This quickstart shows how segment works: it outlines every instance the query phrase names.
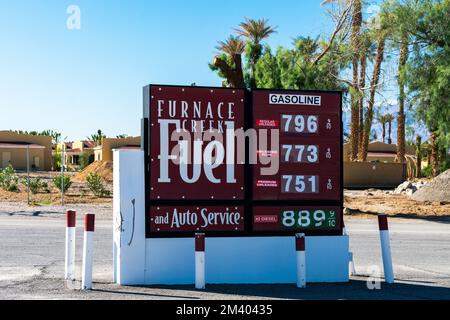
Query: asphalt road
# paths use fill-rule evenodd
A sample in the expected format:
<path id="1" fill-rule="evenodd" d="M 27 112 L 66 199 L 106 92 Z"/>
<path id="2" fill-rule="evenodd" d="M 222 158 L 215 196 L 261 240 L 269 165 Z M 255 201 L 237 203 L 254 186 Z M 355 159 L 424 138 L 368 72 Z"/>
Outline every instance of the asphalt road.
<path id="1" fill-rule="evenodd" d="M 357 275 L 351 277 L 350 283 L 340 284 L 308 284 L 306 289 L 298 289 L 293 285 L 208 285 L 206 291 L 195 291 L 192 286 L 119 287 L 112 283 L 112 225 L 109 208 L 94 209 L 97 214 L 94 254 L 94 291 L 84 292 L 79 290 L 80 282 L 66 284 L 62 278 L 64 267 L 64 248 L 65 216 L 59 213 L 57 208 L 52 208 L 51 212 L 28 209 L 11 211 L 0 208 L 0 299 L 240 299 L 435 299 L 450 299 L 450 220 L 431 221 L 412 219 L 390 219 L 391 244 L 396 278 L 396 283 L 392 285 L 381 282 L 381 289 L 368 290 L 367 283 L 368 277 L 377 277 L 372 271 L 381 270 L 382 265 L 376 218 L 346 218 Z M 81 266 L 82 232 L 78 232 L 77 247 L 77 266 Z M 82 270 L 77 269 L 78 279 Z M 82 225 L 82 221 L 78 221 L 78 225 Z"/>

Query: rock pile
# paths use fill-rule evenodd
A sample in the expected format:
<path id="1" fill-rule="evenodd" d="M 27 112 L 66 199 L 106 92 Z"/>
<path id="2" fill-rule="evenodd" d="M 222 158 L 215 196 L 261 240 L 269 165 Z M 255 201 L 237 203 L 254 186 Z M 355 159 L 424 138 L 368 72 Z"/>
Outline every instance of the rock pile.
<path id="1" fill-rule="evenodd" d="M 407 196 L 411 196 L 417 191 L 423 187 L 428 182 L 422 181 L 424 180 L 420 180 L 416 182 L 406 181 L 401 184 L 394 190 L 393 194 L 406 194 Z"/>
<path id="2" fill-rule="evenodd" d="M 424 201 L 446 203 L 450 203 L 450 168 L 436 177 L 421 188 L 416 192 L 414 192 L 411 198 L 417 201 Z"/>

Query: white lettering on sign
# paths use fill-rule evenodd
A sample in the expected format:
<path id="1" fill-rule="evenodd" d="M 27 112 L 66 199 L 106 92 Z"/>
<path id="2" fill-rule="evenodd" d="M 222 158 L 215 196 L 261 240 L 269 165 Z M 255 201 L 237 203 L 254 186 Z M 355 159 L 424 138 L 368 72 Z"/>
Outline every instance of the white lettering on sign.
<path id="1" fill-rule="evenodd" d="M 199 140 L 190 141 L 186 140 L 181 140 L 177 141 L 179 154 L 173 154 L 169 149 L 169 143 L 171 139 L 169 136 L 169 125 L 175 125 L 176 130 L 180 130 L 181 126 L 180 120 L 169 120 L 161 119 L 157 121 L 160 125 L 160 154 L 157 156 L 160 161 L 160 174 L 158 180 L 159 183 L 171 183 L 169 168 L 169 161 L 179 160 L 179 172 L 182 179 L 185 183 L 193 184 L 197 182 L 201 176 L 202 166 L 206 177 L 211 183 L 218 184 L 222 183 L 222 180 L 214 176 L 214 170 L 221 165 L 226 165 L 226 183 L 236 183 L 234 162 L 235 154 L 234 129 L 234 121 L 225 121 L 226 130 L 226 143 L 216 140 L 210 142 Z M 188 172 L 188 166 L 192 164 L 192 173 L 190 178 Z M 193 162 L 189 157 L 193 153 Z"/>
<path id="2" fill-rule="evenodd" d="M 321 97 L 319 96 L 304 95 L 286 94 L 269 94 L 269 103 L 272 104 L 295 105 L 303 105 L 320 106 L 321 104 Z"/>
<path id="3" fill-rule="evenodd" d="M 198 226 L 202 228 L 207 228 L 211 226 L 225 226 L 223 225 L 239 226 L 241 218 L 241 213 L 238 211 L 227 211 L 219 212 L 211 211 L 206 208 L 202 208 L 199 212 L 189 211 L 191 210 L 183 211 L 178 211 L 175 207 L 170 218 L 169 212 L 162 216 L 157 216 L 154 221 L 155 224 L 160 225 L 170 225 L 170 228 L 175 229 L 179 229 L 188 226 Z"/>

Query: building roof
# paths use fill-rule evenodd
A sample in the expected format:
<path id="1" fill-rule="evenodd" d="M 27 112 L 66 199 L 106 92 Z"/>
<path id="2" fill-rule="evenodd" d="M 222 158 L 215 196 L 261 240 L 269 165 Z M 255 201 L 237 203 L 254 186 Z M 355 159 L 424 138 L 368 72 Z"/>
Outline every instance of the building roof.
<path id="1" fill-rule="evenodd" d="M 83 141 L 82 141 L 85 148 L 95 148 L 97 146 L 96 142 L 92 141 L 85 140 Z"/>
<path id="2" fill-rule="evenodd" d="M 9 142 L 0 142 L 0 148 L 5 149 L 11 149 L 9 148 L 18 149 L 24 149 L 28 148 L 33 149 L 45 149 L 45 146 L 42 146 L 37 144 L 22 142 L 13 142 L 15 143 Z"/>
<path id="3" fill-rule="evenodd" d="M 126 146 L 122 146 L 114 148 L 112 149 L 116 150 L 129 149 L 139 149 L 142 147 L 135 145 L 128 145 Z"/>

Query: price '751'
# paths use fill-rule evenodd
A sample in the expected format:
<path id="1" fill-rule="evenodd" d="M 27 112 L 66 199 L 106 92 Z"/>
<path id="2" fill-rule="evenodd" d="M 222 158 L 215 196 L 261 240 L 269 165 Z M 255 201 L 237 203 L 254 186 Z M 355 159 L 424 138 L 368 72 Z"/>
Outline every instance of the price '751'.
<path id="1" fill-rule="evenodd" d="M 319 180 L 318 176 L 306 175 L 283 175 L 282 178 L 282 185 L 281 183 L 283 193 L 318 193 L 318 184 Z"/>

